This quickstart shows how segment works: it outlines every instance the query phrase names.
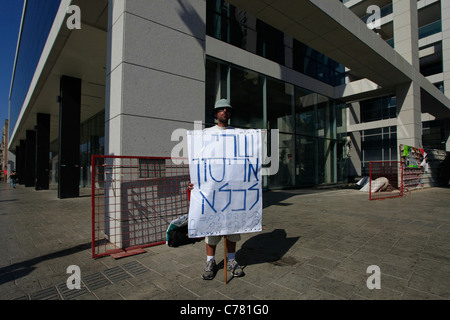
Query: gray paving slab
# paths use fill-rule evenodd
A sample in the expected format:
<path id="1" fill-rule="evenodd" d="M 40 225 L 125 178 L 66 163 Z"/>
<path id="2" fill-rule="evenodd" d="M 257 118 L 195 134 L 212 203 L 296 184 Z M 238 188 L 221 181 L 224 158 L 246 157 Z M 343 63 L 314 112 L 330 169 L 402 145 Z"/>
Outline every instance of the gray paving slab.
<path id="1" fill-rule="evenodd" d="M 310 189 L 271 191 L 264 193 L 263 232 L 243 235 L 237 247 L 237 259 L 247 274 L 241 278 L 233 278 L 228 273 L 226 285 L 224 281 L 223 263 L 212 281 L 203 281 L 201 277 L 205 261 L 205 246 L 203 241 L 175 248 L 164 245 L 147 248 L 145 253 L 118 259 L 109 256 L 93 259 L 91 253 L 91 206 L 89 189 L 82 189 L 80 198 L 58 199 L 56 190 L 36 190 L 19 185 L 14 190 L 7 184 L 0 184 L 0 300 L 179 300 L 401 300 L 450 300 L 450 188 L 427 188 L 408 193 L 402 198 L 370 201 L 367 193 L 352 189 Z M 70 275 L 66 269 L 71 265 L 80 266 L 82 287 L 79 291 L 68 290 L 66 281 Z M 367 283 L 372 273 L 367 271 L 369 266 L 379 266 L 381 289 L 369 289 Z M 223 251 L 219 249 L 216 258 L 220 264 L 223 259 Z"/>

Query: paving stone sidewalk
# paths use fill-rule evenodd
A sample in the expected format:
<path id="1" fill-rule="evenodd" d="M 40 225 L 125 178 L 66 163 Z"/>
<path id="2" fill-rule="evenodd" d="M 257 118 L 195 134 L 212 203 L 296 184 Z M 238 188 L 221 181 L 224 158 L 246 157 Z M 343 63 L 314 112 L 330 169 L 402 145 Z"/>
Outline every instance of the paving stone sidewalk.
<path id="1" fill-rule="evenodd" d="M 83 189 L 79 198 L 58 199 L 56 190 L 37 191 L 20 186 L 13 190 L 8 184 L 0 183 L 0 300 L 22 299 L 33 300 L 55 299 L 60 300 L 174 300 L 178 299 L 197 300 L 313 300 L 390 300 L 395 299 L 418 300 L 450 300 L 450 188 L 427 188 L 408 193 L 403 198 L 369 201 L 367 193 L 352 189 L 297 190 L 264 192 L 263 232 L 244 235 L 237 248 L 237 259 L 247 274 L 241 278 L 232 278 L 228 274 L 228 283 L 224 283 L 223 269 L 219 270 L 214 280 L 205 282 L 201 277 L 205 261 L 204 241 L 172 249 L 165 245 L 147 248 L 145 253 L 118 259 L 109 256 L 93 260 L 91 254 L 91 212 L 90 189 Z M 67 268 L 73 265 L 80 267 L 82 284 L 80 289 L 69 290 Z M 380 289 L 368 289 L 368 278 L 376 274 L 368 271 L 369 266 L 377 266 L 380 271 Z M 217 261 L 222 262 L 223 250 L 218 250 Z"/>

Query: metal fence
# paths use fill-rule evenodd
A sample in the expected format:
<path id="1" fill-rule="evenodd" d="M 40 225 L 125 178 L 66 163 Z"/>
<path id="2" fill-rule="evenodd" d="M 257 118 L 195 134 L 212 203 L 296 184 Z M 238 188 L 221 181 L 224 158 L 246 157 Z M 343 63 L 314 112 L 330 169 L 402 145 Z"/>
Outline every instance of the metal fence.
<path id="1" fill-rule="evenodd" d="M 166 230 L 171 221 L 188 212 L 187 186 L 189 181 L 189 172 L 187 164 L 174 164 L 170 158 L 162 157 L 144 157 L 106 156 L 92 155 L 92 254 L 93 258 L 108 255 L 126 255 L 134 250 L 166 243 Z"/>
<path id="2" fill-rule="evenodd" d="M 399 161 L 375 161 L 369 163 L 369 199 L 373 200 L 397 197 L 402 197 L 404 192 L 403 178 L 403 163 Z"/>

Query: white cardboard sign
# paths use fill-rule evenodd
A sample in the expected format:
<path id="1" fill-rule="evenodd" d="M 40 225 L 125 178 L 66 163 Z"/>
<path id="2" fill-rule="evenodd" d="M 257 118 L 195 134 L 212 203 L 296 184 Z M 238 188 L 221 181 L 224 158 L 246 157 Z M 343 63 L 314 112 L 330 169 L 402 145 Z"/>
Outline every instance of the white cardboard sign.
<path id="1" fill-rule="evenodd" d="M 213 235 L 222 235 L 257 232 L 262 230 L 262 180 L 261 176 L 262 158 L 262 150 L 261 129 L 232 129 L 222 130 L 210 128 L 203 130 L 187 131 L 188 152 L 191 182 L 195 185 L 191 193 L 188 226 L 190 238 L 203 237 Z"/>

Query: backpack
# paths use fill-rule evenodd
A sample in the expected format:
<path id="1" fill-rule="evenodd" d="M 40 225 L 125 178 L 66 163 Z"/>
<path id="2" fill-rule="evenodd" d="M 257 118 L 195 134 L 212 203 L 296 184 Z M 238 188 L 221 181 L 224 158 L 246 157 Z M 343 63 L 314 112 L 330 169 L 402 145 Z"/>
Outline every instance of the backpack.
<path id="1" fill-rule="evenodd" d="M 188 238 L 188 214 L 186 214 L 172 221 L 169 226 L 166 232 L 166 242 L 168 246 L 173 247 L 177 247 L 182 245 L 194 243 L 202 239 L 196 238 Z"/>
<path id="2" fill-rule="evenodd" d="M 169 231 L 167 244 L 171 247 L 177 247 L 182 245 L 194 243 L 195 242 L 199 240 L 195 238 L 189 238 L 188 235 L 188 226 L 184 225 Z"/>

